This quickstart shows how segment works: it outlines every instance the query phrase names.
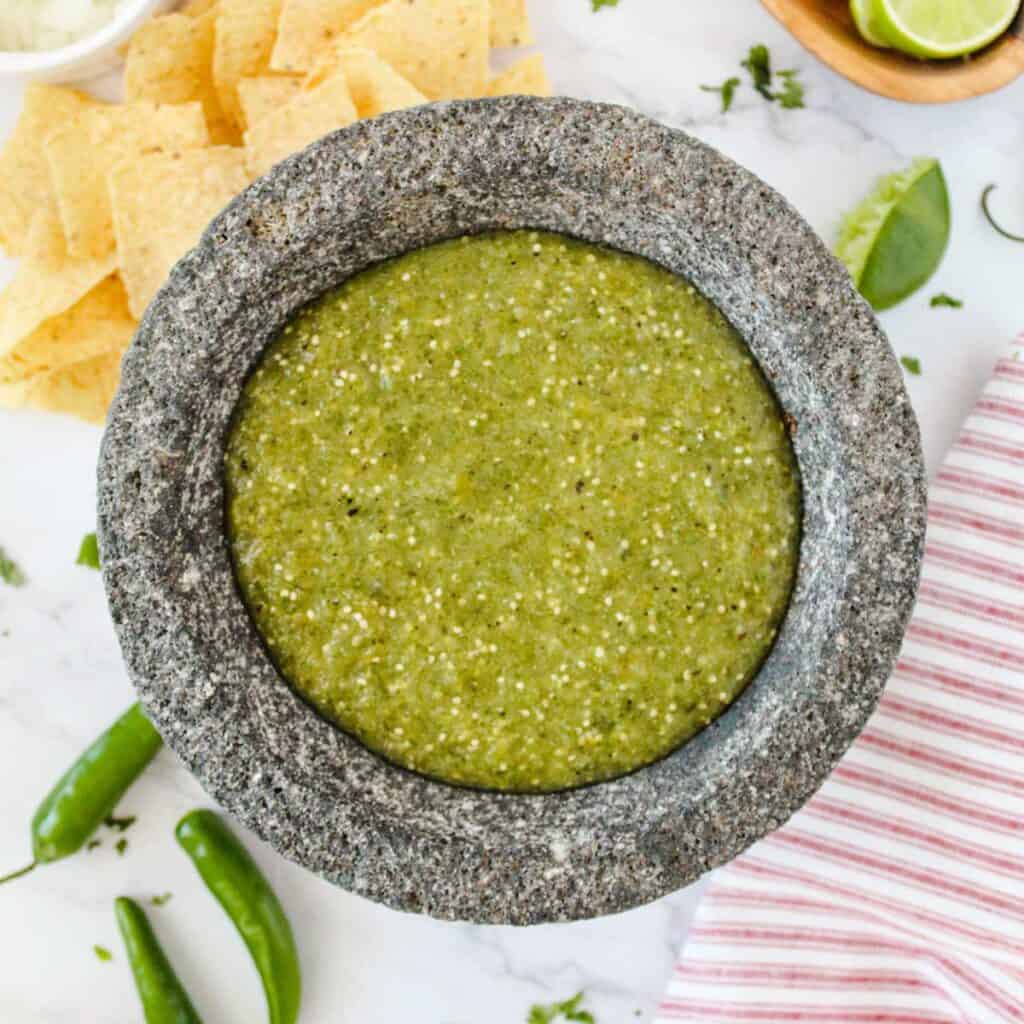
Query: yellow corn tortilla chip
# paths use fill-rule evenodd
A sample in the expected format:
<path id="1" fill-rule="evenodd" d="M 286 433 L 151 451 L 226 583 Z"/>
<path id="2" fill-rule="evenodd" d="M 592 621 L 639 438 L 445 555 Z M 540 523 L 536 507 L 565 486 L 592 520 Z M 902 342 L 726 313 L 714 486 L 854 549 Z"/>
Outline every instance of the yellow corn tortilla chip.
<path id="1" fill-rule="evenodd" d="M 151 299 L 163 284 L 174 264 L 196 244 L 209 221 L 248 184 L 244 149 L 229 147 L 211 147 L 173 153 L 159 153 L 132 157 L 118 164 L 110 173 L 109 182 L 120 271 L 128 294 L 129 309 L 136 318 L 141 318 Z M 170 210 L 164 208 L 158 198 L 165 196 L 174 204 Z"/>
<path id="2" fill-rule="evenodd" d="M 276 71 L 297 72 L 312 70 L 319 55 L 326 50 L 338 36 L 374 7 L 379 5 L 383 0 L 284 0 L 271 60 L 270 67 Z"/>
<path id="3" fill-rule="evenodd" d="M 103 424 L 107 411 L 119 384 L 122 353 L 116 350 L 106 354 L 82 361 L 51 373 L 34 378 L 20 387 L 21 404 L 46 411 L 71 414 L 92 423 Z"/>
<path id="4" fill-rule="evenodd" d="M 201 104 L 194 102 L 175 106 L 156 106 L 148 102 L 86 109 L 74 122 L 60 130 L 47 141 L 45 148 L 70 255 L 79 258 L 98 258 L 114 250 L 115 242 L 106 178 L 111 168 L 126 158 L 156 151 L 174 152 L 207 145 L 209 138 Z M 154 197 L 168 221 L 173 220 L 174 212 L 168 195 L 163 202 Z"/>
<path id="5" fill-rule="evenodd" d="M 546 72 L 542 55 L 534 54 L 520 60 L 492 80 L 488 85 L 485 95 L 491 97 L 505 95 L 524 95 L 547 96 L 551 95 L 551 85 Z"/>
<path id="6" fill-rule="evenodd" d="M 491 0 L 490 44 L 494 47 L 514 47 L 532 45 L 534 40 L 527 9 L 527 0 Z"/>
<path id="7" fill-rule="evenodd" d="M 43 145 L 47 137 L 73 120 L 85 108 L 98 105 L 92 98 L 76 90 L 45 85 L 30 85 L 26 90 L 21 114 L 0 156 L 0 243 L 10 256 L 22 256 L 33 218 L 38 210 L 49 205 L 54 195 Z"/>
<path id="8" fill-rule="evenodd" d="M 189 17 L 183 14 L 170 14 L 147 21 L 131 38 L 126 56 L 124 84 L 126 102 L 149 102 L 157 104 L 183 104 L 196 101 L 202 104 L 211 140 L 215 143 L 239 143 L 240 135 L 222 108 L 213 73 L 216 11 L 211 11 L 199 17 Z"/>
<path id="9" fill-rule="evenodd" d="M 123 353 L 134 334 L 136 322 L 130 313 L 123 284 L 113 275 L 105 279 L 65 312 L 47 320 L 0 359 L 0 385 L 10 385 L 112 352 Z"/>
<path id="10" fill-rule="evenodd" d="M 385 4 L 370 11 L 342 36 L 344 44 L 366 47 L 374 51 L 430 99 L 443 99 L 481 95 L 488 79 L 490 11 L 489 0 L 390 0 Z"/>
<path id="11" fill-rule="evenodd" d="M 237 93 L 244 124 L 251 126 L 262 120 L 294 98 L 302 88 L 304 80 L 300 75 L 264 75 L 240 79 L 237 85 Z"/>
<path id="12" fill-rule="evenodd" d="M 51 203 L 37 210 L 26 244 L 26 252 L 14 278 L 0 296 L 0 358 L 5 357 L 48 320 L 66 312 L 116 270 L 116 254 L 111 251 L 96 259 L 74 260 L 67 255 L 63 229 L 55 208 Z"/>
<path id="13" fill-rule="evenodd" d="M 339 51 L 341 66 L 360 117 L 373 117 L 386 112 L 426 103 L 427 97 L 371 50 L 353 47 L 341 47 Z"/>
<path id="14" fill-rule="evenodd" d="M 245 77 L 261 75 L 268 69 L 281 11 L 282 0 L 222 0 L 216 22 L 216 38 L 213 60 L 213 77 L 222 107 L 238 131 L 242 131 L 246 126 L 238 94 L 238 82 Z"/>
<path id="15" fill-rule="evenodd" d="M 185 4 L 180 11 L 184 15 L 197 18 L 217 9 L 218 5 L 218 0 L 190 0 L 190 2 Z"/>
<path id="16" fill-rule="evenodd" d="M 251 175 L 257 176 L 265 172 L 276 163 L 321 137 L 356 120 L 358 115 L 350 94 L 344 73 L 338 72 L 309 90 L 301 92 L 289 102 L 252 126 L 246 133 L 247 164 Z"/>
<path id="17" fill-rule="evenodd" d="M 317 68 L 308 77 L 307 84 L 313 86 L 339 70 L 343 72 L 359 118 L 370 118 L 386 112 L 426 103 L 426 97 L 374 52 L 362 47 L 339 46 L 319 59 Z"/>
<path id="18" fill-rule="evenodd" d="M 25 405 L 25 400 L 27 385 L 23 382 L 15 384 L 0 384 L 0 408 L 16 409 L 21 408 Z"/>

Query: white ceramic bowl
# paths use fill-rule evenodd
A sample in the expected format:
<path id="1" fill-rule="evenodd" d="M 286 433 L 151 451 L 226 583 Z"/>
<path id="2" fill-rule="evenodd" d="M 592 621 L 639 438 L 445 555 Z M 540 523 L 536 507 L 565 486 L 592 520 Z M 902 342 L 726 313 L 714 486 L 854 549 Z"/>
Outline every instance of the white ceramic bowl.
<path id="1" fill-rule="evenodd" d="M 97 31 L 74 43 L 54 50 L 32 51 L 0 51 L 0 81 L 12 79 L 63 82 L 87 78 L 108 70 L 118 62 L 120 48 L 143 22 L 153 15 L 166 12 L 177 5 L 177 0 L 123 0 L 113 19 Z M 0 0 L 0 2 L 20 2 L 20 0 Z"/>

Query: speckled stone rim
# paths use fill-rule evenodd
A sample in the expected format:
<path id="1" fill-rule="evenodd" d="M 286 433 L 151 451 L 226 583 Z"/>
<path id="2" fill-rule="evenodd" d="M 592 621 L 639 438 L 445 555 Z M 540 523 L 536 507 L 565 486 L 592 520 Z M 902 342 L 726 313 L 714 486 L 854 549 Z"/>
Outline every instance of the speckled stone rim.
<path id="1" fill-rule="evenodd" d="M 99 523 L 105 584 L 125 659 L 144 706 L 168 743 L 218 803 L 291 859 L 354 892 L 400 909 L 453 919 L 522 924 L 583 918 L 627 909 L 682 887 L 784 822 L 818 787 L 873 710 L 897 653 L 915 594 L 923 543 L 925 490 L 918 430 L 896 361 L 871 312 L 818 237 L 783 199 L 755 177 L 698 141 L 625 109 L 569 100 L 516 98 L 431 105 L 366 121 L 329 136 L 273 169 L 218 216 L 151 305 L 126 358 L 99 465 Z M 224 530 L 222 461 L 227 429 L 244 381 L 267 343 L 300 307 L 374 262 L 459 234 L 514 227 L 549 229 L 640 255 L 688 278 L 718 305 L 747 340 L 794 425 L 805 503 L 798 582 L 778 642 L 757 678 L 727 714 L 668 758 L 623 779 L 550 795 L 497 794 L 456 788 L 391 766 L 315 714 L 278 675 L 244 607 L 234 579 Z"/>

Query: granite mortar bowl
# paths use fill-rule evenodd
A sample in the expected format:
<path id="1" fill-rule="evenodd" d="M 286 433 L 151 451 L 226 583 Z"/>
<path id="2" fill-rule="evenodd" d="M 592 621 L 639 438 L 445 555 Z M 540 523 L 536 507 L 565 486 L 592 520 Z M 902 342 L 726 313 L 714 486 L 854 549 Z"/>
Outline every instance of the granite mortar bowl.
<path id="1" fill-rule="evenodd" d="M 144 706 L 167 742 L 220 805 L 289 858 L 353 892 L 399 909 L 479 922 L 524 924 L 570 920 L 625 910 L 684 886 L 784 822 L 819 786 L 873 710 L 897 653 L 915 594 L 924 534 L 924 475 L 918 431 L 896 361 L 869 308 L 811 228 L 775 191 L 706 145 L 626 109 L 577 101 L 516 98 L 436 104 L 364 121 L 325 138 L 271 170 L 219 215 L 149 308 L 129 351 L 102 448 L 99 470 L 99 525 L 106 589 L 124 656 Z M 515 226 L 547 229 L 637 254 L 686 277 L 720 307 L 746 340 L 775 389 L 791 427 L 805 494 L 798 582 L 776 645 L 755 680 L 723 716 L 667 758 L 620 779 L 546 795 L 505 794 L 454 787 L 390 765 L 318 715 L 279 677 L 241 600 L 225 539 L 223 451 L 235 403 L 262 350 L 299 308 L 369 265 L 446 237 Z"/>

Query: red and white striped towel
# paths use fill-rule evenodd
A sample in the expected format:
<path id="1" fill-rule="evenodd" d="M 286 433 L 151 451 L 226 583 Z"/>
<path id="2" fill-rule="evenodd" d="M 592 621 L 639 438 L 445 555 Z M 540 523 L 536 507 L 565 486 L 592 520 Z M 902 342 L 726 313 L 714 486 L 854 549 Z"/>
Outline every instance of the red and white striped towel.
<path id="1" fill-rule="evenodd" d="M 659 1022 L 850 1024 L 988 1024 L 1024 1020 L 1024 335 L 997 369 L 931 488 L 925 561 L 919 599 L 895 673 L 872 720 L 819 792 L 790 822 L 714 875 L 657 1016 Z"/>

